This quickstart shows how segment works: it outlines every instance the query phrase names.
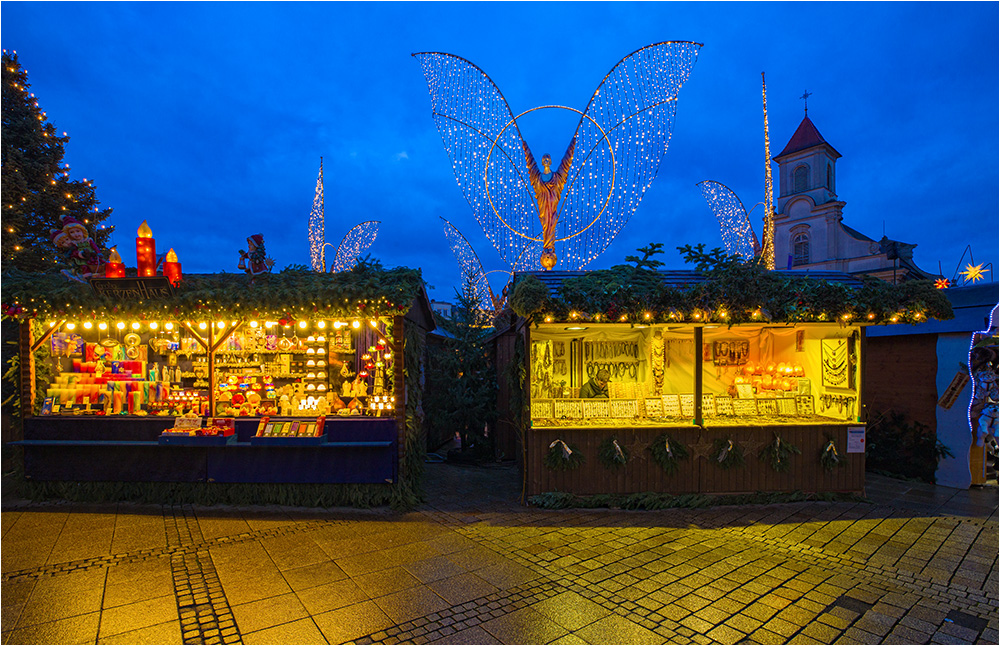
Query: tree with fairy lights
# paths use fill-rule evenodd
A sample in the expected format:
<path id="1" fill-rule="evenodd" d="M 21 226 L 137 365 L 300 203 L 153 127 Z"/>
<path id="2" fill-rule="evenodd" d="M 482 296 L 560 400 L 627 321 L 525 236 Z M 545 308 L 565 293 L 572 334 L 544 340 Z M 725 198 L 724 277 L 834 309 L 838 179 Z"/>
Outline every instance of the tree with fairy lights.
<path id="1" fill-rule="evenodd" d="M 52 231 L 62 230 L 67 222 L 75 221 L 87 227 L 97 247 L 103 251 L 114 228 L 102 223 L 113 213 L 111 208 L 99 210 L 93 182 L 86 180 L 70 180 L 70 166 L 63 161 L 65 144 L 70 140 L 65 134 L 58 136 L 55 126 L 47 120 L 34 95 L 30 93 L 27 72 L 21 67 L 16 52 L 3 50 L 2 192 L 2 261 L 4 269 L 15 268 L 26 271 L 51 271 L 55 269 L 72 268 L 70 259 L 52 243 Z"/>

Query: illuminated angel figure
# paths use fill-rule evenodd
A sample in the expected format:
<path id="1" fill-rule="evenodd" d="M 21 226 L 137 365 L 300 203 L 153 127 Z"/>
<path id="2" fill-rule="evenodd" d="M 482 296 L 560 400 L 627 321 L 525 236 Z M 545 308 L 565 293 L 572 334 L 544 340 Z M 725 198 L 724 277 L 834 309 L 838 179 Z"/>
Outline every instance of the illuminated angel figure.
<path id="1" fill-rule="evenodd" d="M 580 269 L 604 251 L 632 215 L 654 179 L 669 142 L 679 89 L 690 76 L 701 44 L 689 42 L 665 42 L 645 47 L 624 58 L 604 77 L 583 111 L 561 106 L 539 106 L 514 115 L 499 89 L 481 69 L 459 56 L 434 52 L 415 53 L 428 84 L 434 119 L 452 163 L 455 176 L 477 220 L 505 263 L 516 270 L 554 266 L 557 259 L 567 269 Z M 543 108 L 562 108 L 582 115 L 559 167 L 553 172 L 549 155 L 543 156 L 540 172 L 516 122 L 524 115 Z"/>
<path id="2" fill-rule="evenodd" d="M 727 254 L 741 256 L 747 261 L 752 261 L 762 250 L 750 221 L 749 215 L 738 196 L 724 184 L 711 180 L 706 180 L 699 183 L 702 193 L 719 222 L 723 241 Z"/>
<path id="3" fill-rule="evenodd" d="M 313 271 L 326 272 L 325 249 L 333 244 L 325 242 L 325 219 L 323 165 L 321 158 L 313 205 L 308 222 L 308 235 L 310 247 L 310 260 Z M 338 246 L 335 258 L 330 268 L 330 272 L 339 272 L 352 268 L 358 257 L 372 245 L 377 236 L 380 221 L 365 221 L 350 229 Z"/>

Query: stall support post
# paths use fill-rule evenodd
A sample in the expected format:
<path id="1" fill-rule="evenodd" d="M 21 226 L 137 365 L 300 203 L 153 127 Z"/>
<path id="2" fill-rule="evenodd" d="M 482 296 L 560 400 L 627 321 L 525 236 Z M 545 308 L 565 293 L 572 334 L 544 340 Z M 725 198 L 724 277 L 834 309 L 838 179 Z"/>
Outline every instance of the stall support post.
<path id="1" fill-rule="evenodd" d="M 694 344 L 695 348 L 694 357 L 694 424 L 699 427 L 703 427 L 702 387 L 703 369 L 703 329 L 700 325 L 694 328 Z"/>
<path id="2" fill-rule="evenodd" d="M 409 366 L 404 365 L 406 352 L 404 316 L 397 316 L 392 317 L 392 334 L 394 342 L 393 361 L 393 395 L 395 399 L 395 405 L 393 409 L 397 424 L 397 445 L 398 449 L 396 473 L 401 476 L 400 470 L 405 463 L 406 448 L 407 398 L 410 394 L 406 389 L 405 376 L 405 370 L 420 370 L 419 365 Z"/>
<path id="3" fill-rule="evenodd" d="M 216 348 L 214 340 L 214 325 L 210 322 L 208 332 L 207 349 L 209 392 L 209 416 L 215 416 L 216 398 L 216 373 L 215 366 Z"/>
<path id="4" fill-rule="evenodd" d="M 19 323 L 19 353 L 21 381 L 21 415 L 22 419 L 33 415 L 36 392 L 35 387 L 35 373 L 33 333 L 32 329 L 33 319 L 29 319 Z"/>

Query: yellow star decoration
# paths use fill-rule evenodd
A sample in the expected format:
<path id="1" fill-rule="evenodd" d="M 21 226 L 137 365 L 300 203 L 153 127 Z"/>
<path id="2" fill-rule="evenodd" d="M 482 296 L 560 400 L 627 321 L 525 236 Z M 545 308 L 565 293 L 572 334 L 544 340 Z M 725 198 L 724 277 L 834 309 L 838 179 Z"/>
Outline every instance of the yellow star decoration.
<path id="1" fill-rule="evenodd" d="M 950 287 L 950 280 L 946 278 L 935 279 L 935 288 L 940 289 L 946 289 Z"/>
<path id="2" fill-rule="evenodd" d="M 965 278 L 966 282 L 975 282 L 984 279 L 983 264 L 975 265 L 969 264 L 961 275 Z"/>

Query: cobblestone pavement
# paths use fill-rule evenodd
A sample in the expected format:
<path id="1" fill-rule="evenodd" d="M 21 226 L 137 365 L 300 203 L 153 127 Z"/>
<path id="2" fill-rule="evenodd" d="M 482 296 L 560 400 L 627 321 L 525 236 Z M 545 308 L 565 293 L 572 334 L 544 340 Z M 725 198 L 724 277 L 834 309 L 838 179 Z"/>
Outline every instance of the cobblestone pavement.
<path id="1" fill-rule="evenodd" d="M 996 489 L 963 491 L 868 476 L 869 503 L 797 503 L 657 511 L 583 510 L 546 511 L 519 506 L 517 471 L 510 467 L 468 467 L 428 464 L 428 502 L 414 511 L 118 505 L 38 504 L 5 499 L 2 514 L 2 643 L 237 643 L 648 644 L 671 643 L 998 643 L 998 526 Z"/>

